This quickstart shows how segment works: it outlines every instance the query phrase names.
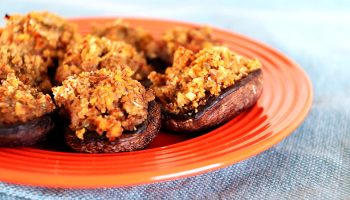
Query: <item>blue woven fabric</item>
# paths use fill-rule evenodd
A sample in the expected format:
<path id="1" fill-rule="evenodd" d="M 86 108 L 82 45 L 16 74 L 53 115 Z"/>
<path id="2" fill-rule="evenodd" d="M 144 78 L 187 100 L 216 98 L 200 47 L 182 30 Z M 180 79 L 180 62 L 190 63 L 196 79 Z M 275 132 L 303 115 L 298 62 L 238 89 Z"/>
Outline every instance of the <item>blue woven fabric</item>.
<path id="1" fill-rule="evenodd" d="M 301 126 L 287 138 L 270 149 L 254 157 L 223 169 L 197 176 L 173 181 L 132 187 L 82 190 L 68 189 L 56 189 L 22 186 L 0 182 L 0 199 L 316 199 L 350 199 L 350 70 L 349 66 L 350 46 L 350 1 L 286 1 L 211 1 L 207 0 L 195 1 L 128 1 L 130 2 L 101 0 L 89 1 L 72 1 L 66 0 L 54 2 L 37 0 L 30 2 L 16 0 L 14 1 L 0 1 L 0 14 L 19 12 L 23 13 L 34 10 L 48 10 L 64 16 L 133 16 L 166 18 L 207 24 L 239 32 L 264 42 L 286 54 L 302 66 L 312 80 L 315 98 L 309 115 Z"/>

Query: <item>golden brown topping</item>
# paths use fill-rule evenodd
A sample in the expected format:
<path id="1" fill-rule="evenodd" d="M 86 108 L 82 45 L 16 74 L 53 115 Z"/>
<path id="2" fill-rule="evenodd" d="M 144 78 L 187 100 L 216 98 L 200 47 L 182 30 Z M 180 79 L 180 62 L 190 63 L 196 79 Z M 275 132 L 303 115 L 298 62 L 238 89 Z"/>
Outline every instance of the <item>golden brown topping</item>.
<path id="1" fill-rule="evenodd" d="M 89 72 L 85 72 L 69 77 L 64 81 L 62 86 L 53 88 L 54 97 L 58 106 L 63 107 L 68 112 L 71 121 L 70 128 L 75 131 L 78 138 L 82 139 L 86 130 L 95 131 L 101 135 L 105 132 L 110 141 L 121 135 L 124 130 L 132 131 L 146 120 L 148 112 L 148 102 L 152 101 L 154 97 L 152 90 L 147 91 L 139 82 L 131 78 L 132 71 L 126 67 L 121 70 L 113 71 L 105 69 Z"/>
<path id="2" fill-rule="evenodd" d="M 48 77 L 47 72 L 48 67 L 46 62 L 42 58 L 42 57 L 34 54 L 26 48 L 22 48 L 22 47 L 15 44 L 4 44 L 0 46 L 0 80 L 4 80 L 9 73 L 15 73 L 16 77 L 26 85 L 29 85 L 35 87 L 39 87 L 41 91 L 49 91 L 51 88 L 51 84 Z"/>
<path id="3" fill-rule="evenodd" d="M 150 58 L 154 58 L 157 56 L 158 44 L 155 40 L 152 35 L 141 28 L 130 27 L 129 24 L 120 19 L 118 19 L 101 27 L 100 25 L 93 28 L 92 34 L 101 37 L 106 37 L 114 41 L 123 41 L 133 46 L 140 52 L 144 53 L 146 57 Z"/>
<path id="4" fill-rule="evenodd" d="M 151 68 L 147 65 L 146 61 L 141 54 L 138 53 L 132 46 L 127 44 L 123 42 L 118 42 L 112 41 L 106 38 L 99 38 L 94 36 L 88 35 L 80 42 L 73 45 L 71 49 L 69 49 L 65 56 L 64 60 L 62 64 L 57 70 L 55 79 L 60 82 L 61 82 L 69 76 L 83 72 L 87 72 L 105 68 L 114 70 L 120 68 L 124 68 L 127 64 L 135 73 L 134 77 L 138 80 L 141 80 L 147 77 L 151 70 Z"/>
<path id="5" fill-rule="evenodd" d="M 166 69 L 165 74 L 160 74 L 153 72 L 148 76 L 153 83 L 152 88 L 155 92 L 156 97 L 160 100 L 162 104 L 169 112 L 176 113 L 187 113 L 198 112 L 197 108 L 201 105 L 205 105 L 207 99 L 211 96 L 218 96 L 223 89 L 233 85 L 237 81 L 248 75 L 251 72 L 261 67 L 261 65 L 259 61 L 255 59 L 249 59 L 231 52 L 228 48 L 219 46 L 204 49 L 195 54 L 191 51 L 181 47 L 175 52 L 173 66 Z"/>
<path id="6" fill-rule="evenodd" d="M 45 95 L 37 90 L 25 85 L 12 74 L 8 74 L 6 79 L 1 82 L 0 89 L 0 124 L 4 124 L 6 125 L 24 122 L 40 117 L 48 113 L 52 112 L 55 108 L 55 106 L 51 99 L 50 95 Z"/>
<path id="7" fill-rule="evenodd" d="M 47 12 L 32 12 L 25 15 L 16 15 L 6 16 L 7 23 L 1 34 L 0 41 L 1 44 L 6 44 L 11 43 L 20 44 L 24 46 L 34 53 L 38 54 L 48 61 L 49 66 L 53 64 L 53 60 L 62 58 L 67 48 L 73 41 L 77 39 L 78 35 L 76 31 L 76 27 L 58 16 Z"/>
<path id="8" fill-rule="evenodd" d="M 176 50 L 181 46 L 194 52 L 195 53 L 199 52 L 202 48 L 211 47 L 220 42 L 214 40 L 212 35 L 212 31 L 209 27 L 205 26 L 206 27 L 177 27 L 173 29 L 166 31 L 162 36 L 162 41 L 163 49 L 160 53 L 160 57 L 169 62 L 170 64 L 173 60 L 173 57 Z"/>

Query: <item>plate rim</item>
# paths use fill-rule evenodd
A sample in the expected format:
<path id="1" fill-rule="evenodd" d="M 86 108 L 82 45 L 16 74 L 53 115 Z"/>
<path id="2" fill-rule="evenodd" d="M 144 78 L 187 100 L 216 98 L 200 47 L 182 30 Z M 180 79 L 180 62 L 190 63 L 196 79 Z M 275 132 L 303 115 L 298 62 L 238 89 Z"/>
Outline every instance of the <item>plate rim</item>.
<path id="1" fill-rule="evenodd" d="M 166 173 L 163 175 L 157 176 L 158 178 L 154 179 L 155 176 L 150 175 L 151 178 L 147 179 L 143 178 L 124 184 L 118 183 L 111 183 L 113 178 L 110 174 L 104 175 L 95 175 L 89 178 L 82 176 L 73 176 L 76 178 L 81 179 L 78 184 L 70 182 L 71 180 L 71 176 L 59 174 L 50 174 L 50 177 L 38 179 L 29 179 L 21 181 L 16 181 L 12 178 L 5 178 L 2 176 L 6 173 L 18 173 L 23 176 L 33 176 L 34 172 L 20 172 L 17 170 L 6 169 L 0 168 L 0 179 L 5 182 L 24 185 L 48 187 L 71 188 L 93 188 L 112 187 L 129 186 L 161 182 L 193 176 L 220 169 L 252 157 L 267 150 L 291 134 L 294 130 L 300 126 L 310 112 L 313 100 L 313 89 L 311 80 L 307 74 L 300 65 L 280 51 L 262 42 L 245 35 L 229 30 L 210 25 L 213 30 L 237 36 L 246 40 L 254 43 L 277 54 L 292 64 L 295 69 L 300 73 L 306 81 L 308 90 L 308 96 L 301 113 L 299 113 L 297 118 L 295 119 L 275 135 L 267 140 L 257 143 L 248 148 L 254 149 L 249 154 L 245 153 L 242 157 L 231 158 L 230 160 L 220 160 L 220 164 L 213 164 L 193 169 L 182 170 L 183 167 L 175 168 L 177 172 L 175 172 L 173 167 L 171 171 L 174 173 Z M 170 19 L 139 17 L 112 16 L 104 17 L 94 17 L 78 17 L 68 18 L 67 20 L 74 22 L 85 21 L 92 21 L 101 20 L 105 21 L 109 20 L 113 20 L 117 18 L 121 18 L 126 21 L 130 20 L 145 21 L 154 21 L 168 23 L 174 23 L 189 26 L 204 26 L 201 24 Z M 95 179 L 96 177 L 105 178 L 107 183 L 104 185 L 98 185 L 87 182 L 90 179 Z M 64 181 L 59 183 L 54 183 L 54 181 L 50 181 L 51 178 L 59 178 Z M 61 184 L 65 181 L 68 181 L 69 185 Z M 247 151 L 247 149 L 241 149 L 238 151 Z M 228 154 L 224 156 L 230 156 Z M 142 176 L 144 173 L 140 173 Z M 84 182 L 87 184 L 82 184 Z"/>

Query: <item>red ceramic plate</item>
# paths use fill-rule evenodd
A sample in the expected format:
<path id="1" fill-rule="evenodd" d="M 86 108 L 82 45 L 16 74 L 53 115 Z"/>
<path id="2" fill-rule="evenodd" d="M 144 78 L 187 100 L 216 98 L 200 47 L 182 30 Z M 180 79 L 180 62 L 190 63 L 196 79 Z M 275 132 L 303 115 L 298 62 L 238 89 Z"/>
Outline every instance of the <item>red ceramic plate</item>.
<path id="1" fill-rule="evenodd" d="M 214 28 L 214 33 L 217 38 L 222 40 L 234 51 L 249 57 L 256 57 L 262 61 L 264 80 L 263 94 L 253 108 L 218 128 L 201 136 L 191 138 L 162 133 L 155 140 L 148 149 L 134 152 L 111 154 L 97 154 L 93 155 L 53 151 L 33 148 L 0 148 L 0 180 L 13 183 L 33 185 L 83 188 L 132 185 L 169 180 L 191 176 L 228 166 L 255 155 L 267 149 L 287 136 L 300 125 L 310 109 L 312 101 L 312 86 L 307 76 L 297 64 L 281 53 L 259 42 L 238 34 Z M 196 25 L 171 21 L 144 19 L 126 19 L 131 25 L 140 26 L 152 32 L 155 36 L 159 36 L 163 30 L 179 26 L 196 26 Z M 113 19 L 77 19 L 73 21 L 79 25 L 81 31 L 86 34 L 89 30 L 91 22 L 104 23 Z"/>

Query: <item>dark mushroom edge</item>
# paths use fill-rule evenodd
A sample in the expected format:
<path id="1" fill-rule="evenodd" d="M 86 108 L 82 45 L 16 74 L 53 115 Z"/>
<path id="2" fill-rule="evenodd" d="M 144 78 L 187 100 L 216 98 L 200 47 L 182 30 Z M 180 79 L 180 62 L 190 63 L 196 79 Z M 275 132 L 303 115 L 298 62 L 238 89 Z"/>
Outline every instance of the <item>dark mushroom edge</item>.
<path id="1" fill-rule="evenodd" d="M 50 113 L 40 117 L 24 123 L 15 124 L 11 125 L 0 125 L 0 147 L 4 147 L 25 146 L 31 146 L 45 139 L 47 135 L 54 126 L 54 122 Z"/>
<path id="2" fill-rule="evenodd" d="M 162 127 L 174 132 L 182 132 L 186 133 L 203 131 L 228 121 L 251 107 L 256 103 L 262 92 L 263 86 L 263 77 L 261 69 L 257 69 L 244 78 L 236 82 L 234 85 L 223 90 L 219 96 L 213 96 L 208 98 L 206 105 L 198 107 L 198 113 L 182 114 L 175 114 L 162 110 L 163 114 Z"/>
<path id="3" fill-rule="evenodd" d="M 108 137 L 98 135 L 97 133 L 91 131 L 84 133 L 84 140 L 77 138 L 73 130 L 66 130 L 65 137 L 66 143 L 69 147 L 75 151 L 87 153 L 113 153 L 120 152 L 133 151 L 143 149 L 155 138 L 158 133 L 160 129 L 161 121 L 161 109 L 158 103 L 151 101 L 148 106 L 148 113 L 146 121 L 134 132 L 125 132 L 118 138 L 113 141 L 109 141 Z"/>

